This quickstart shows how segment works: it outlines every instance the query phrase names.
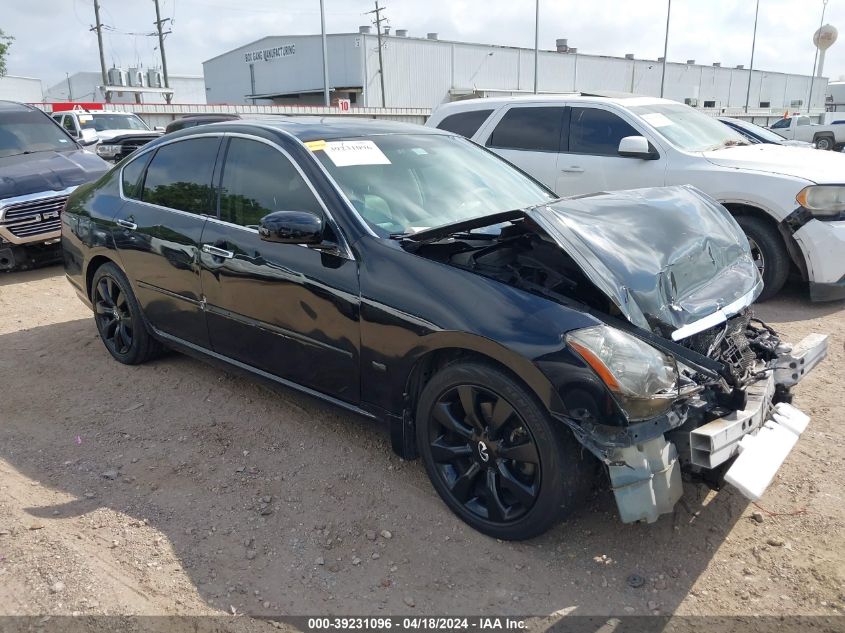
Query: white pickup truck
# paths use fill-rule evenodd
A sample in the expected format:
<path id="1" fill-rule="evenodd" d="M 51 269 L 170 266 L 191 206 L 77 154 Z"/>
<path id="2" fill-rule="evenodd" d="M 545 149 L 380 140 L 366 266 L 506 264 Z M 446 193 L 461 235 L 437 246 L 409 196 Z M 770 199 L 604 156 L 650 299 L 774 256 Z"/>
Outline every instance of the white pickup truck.
<path id="1" fill-rule="evenodd" d="M 471 99 L 440 105 L 425 124 L 465 136 L 507 159 L 562 196 L 673 185 L 692 185 L 725 205 L 745 232 L 766 286 L 760 299 L 771 297 L 780 290 L 792 270 L 808 281 L 812 300 L 845 299 L 845 154 L 767 144 L 752 144 L 716 119 L 675 101 L 646 97 L 607 98 L 578 95 L 534 95 L 525 97 Z"/>
<path id="2" fill-rule="evenodd" d="M 813 123 L 809 116 L 795 115 L 780 119 L 770 126 L 769 129 L 788 140 L 796 140 L 814 143 L 818 149 L 827 150 L 840 150 L 845 143 L 845 124 L 834 124 L 826 125 Z"/>

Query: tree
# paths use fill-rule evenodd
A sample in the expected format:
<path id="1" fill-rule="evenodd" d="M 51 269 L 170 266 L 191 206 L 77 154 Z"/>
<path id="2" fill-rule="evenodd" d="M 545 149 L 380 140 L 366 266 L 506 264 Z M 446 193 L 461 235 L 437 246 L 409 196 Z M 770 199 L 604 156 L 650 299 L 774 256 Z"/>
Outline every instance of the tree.
<path id="1" fill-rule="evenodd" d="M 0 77 L 5 76 L 6 74 L 6 56 L 10 47 L 14 37 L 5 34 L 1 28 L 0 31 Z"/>

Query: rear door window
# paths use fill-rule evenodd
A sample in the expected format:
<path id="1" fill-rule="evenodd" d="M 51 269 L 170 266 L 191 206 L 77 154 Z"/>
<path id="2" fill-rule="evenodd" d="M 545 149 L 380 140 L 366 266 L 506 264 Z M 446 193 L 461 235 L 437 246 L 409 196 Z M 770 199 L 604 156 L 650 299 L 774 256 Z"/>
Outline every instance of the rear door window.
<path id="1" fill-rule="evenodd" d="M 143 186 L 142 200 L 157 205 L 190 213 L 216 215 L 212 187 L 212 175 L 220 139 L 216 137 L 204 137 L 175 142 L 161 147 L 157 150 L 148 167 Z"/>
<path id="2" fill-rule="evenodd" d="M 608 156 L 618 156 L 618 149 L 620 141 L 624 138 L 630 136 L 642 136 L 633 127 L 616 114 L 603 109 L 591 108 L 573 107 L 571 112 L 569 132 L 569 152 L 574 153 Z"/>
<path id="3" fill-rule="evenodd" d="M 488 141 L 487 145 L 494 148 L 552 152 L 559 152 L 563 117 L 566 107 L 558 106 L 553 107 L 514 107 L 508 110 L 496 126 Z"/>
<path id="4" fill-rule="evenodd" d="M 492 113 L 493 109 L 483 109 L 458 113 L 445 117 L 436 127 L 440 129 L 458 134 L 467 138 L 471 138 Z"/>

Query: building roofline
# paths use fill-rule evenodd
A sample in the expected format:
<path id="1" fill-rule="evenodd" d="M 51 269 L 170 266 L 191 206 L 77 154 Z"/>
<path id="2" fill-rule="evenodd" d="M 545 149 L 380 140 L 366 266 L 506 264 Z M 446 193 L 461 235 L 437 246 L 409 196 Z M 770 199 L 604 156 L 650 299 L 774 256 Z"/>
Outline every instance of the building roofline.
<path id="1" fill-rule="evenodd" d="M 445 39 L 430 39 L 426 37 L 406 36 L 399 37 L 394 34 L 381 36 L 396 40 L 408 40 L 429 42 L 433 44 L 443 44 L 477 46 L 509 50 L 533 52 L 534 48 L 479 42 L 473 42 Z M 777 75 L 811 78 L 809 75 L 757 68 L 751 69 L 732 66 L 716 66 L 701 64 L 688 64 L 676 61 L 667 61 L 667 66 L 692 66 L 704 69 L 709 68 L 732 71 L 746 71 Z M 322 35 L 318 33 L 312 34 L 282 34 L 268 35 L 253 41 L 231 49 L 202 62 L 202 65 L 261 41 L 272 38 L 290 38 L 294 37 L 307 38 L 318 38 Z M 570 55 L 576 58 L 580 56 L 593 58 L 640 62 L 662 63 L 655 59 L 636 58 L 632 59 L 609 55 L 585 53 L 561 53 L 552 49 L 539 49 L 539 53 L 549 53 L 559 55 Z M 328 33 L 326 38 L 358 36 L 377 38 L 377 34 L 371 33 L 346 32 L 342 33 Z M 822 77 L 816 77 L 816 79 L 827 79 L 830 83 L 830 78 Z"/>

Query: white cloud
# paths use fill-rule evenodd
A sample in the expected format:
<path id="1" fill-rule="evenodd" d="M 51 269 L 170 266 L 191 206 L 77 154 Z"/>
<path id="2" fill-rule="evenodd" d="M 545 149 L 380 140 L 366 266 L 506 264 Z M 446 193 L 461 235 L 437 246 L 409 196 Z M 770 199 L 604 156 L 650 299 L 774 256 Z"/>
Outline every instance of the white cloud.
<path id="1" fill-rule="evenodd" d="M 319 33 L 319 0 L 161 0 L 163 17 L 173 17 L 172 33 L 165 41 L 170 74 L 200 74 L 202 61 L 265 35 Z M 46 88 L 63 79 L 66 73 L 99 68 L 95 33 L 88 31 L 94 20 L 92 0 L 32 0 L 4 6 L 0 28 L 16 38 L 9 55 L 8 73 L 42 78 Z M 622 55 L 633 51 L 639 59 L 662 56 L 666 0 L 595 0 L 588 2 L 541 0 L 540 47 L 552 50 L 556 38 L 565 37 L 583 53 Z M 534 39 L 534 0 L 388 0 L 386 13 L 393 28 L 408 28 L 413 36 L 436 30 L 442 38 L 531 47 Z M 700 63 L 722 62 L 724 66 L 749 63 L 754 12 L 754 0 L 673 0 L 668 59 L 678 61 L 694 58 Z M 820 19 L 821 1 L 761 0 L 755 68 L 809 74 L 812 69 L 814 50 L 810 39 Z M 101 0 L 103 22 L 116 31 L 105 31 L 106 63 L 158 65 L 157 38 L 124 33 L 152 33 L 155 16 L 151 0 Z M 326 0 L 328 32 L 350 32 L 371 19 L 372 2 L 357 0 Z M 834 45 L 827 55 L 825 75 L 837 80 L 845 71 L 845 41 Z M 845 24 L 845 0 L 830 0 L 825 22 Z"/>

